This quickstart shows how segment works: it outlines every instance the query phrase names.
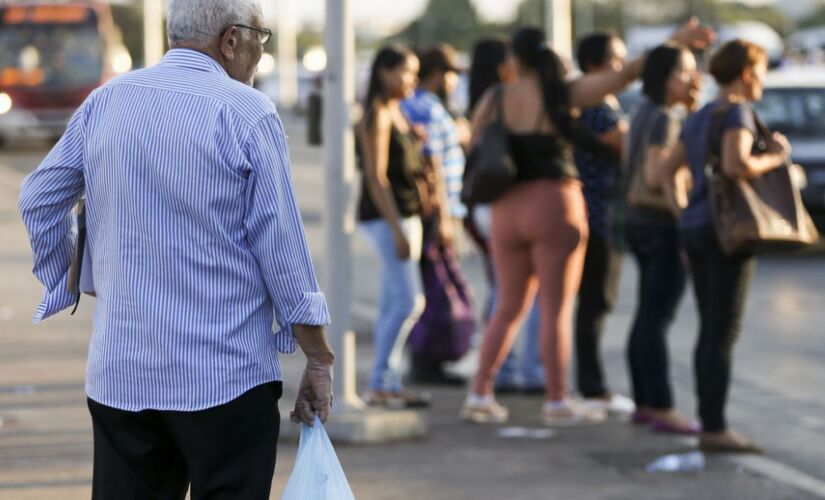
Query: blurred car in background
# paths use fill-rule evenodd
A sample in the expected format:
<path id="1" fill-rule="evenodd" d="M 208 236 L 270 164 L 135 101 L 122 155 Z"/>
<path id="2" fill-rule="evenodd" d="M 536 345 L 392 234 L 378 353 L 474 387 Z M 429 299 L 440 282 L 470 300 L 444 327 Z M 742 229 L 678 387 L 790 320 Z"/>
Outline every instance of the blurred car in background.
<path id="1" fill-rule="evenodd" d="M 53 1 L 24 1 L 11 4 L 0 4 L 0 142 L 30 135 L 46 136 L 55 139 L 62 134 L 72 114 L 92 91 L 114 75 L 131 69 L 131 57 L 119 41 L 119 33 L 114 26 L 110 7 L 107 2 L 79 1 L 68 3 Z"/>
<path id="2" fill-rule="evenodd" d="M 765 92 L 762 101 L 754 105 L 759 115 L 768 127 L 787 136 L 793 148 L 793 161 L 803 167 L 807 176 L 807 186 L 802 190 L 803 201 L 816 220 L 819 226 L 825 228 L 825 156 L 825 68 L 819 67 L 786 68 L 769 73 L 765 81 Z"/>

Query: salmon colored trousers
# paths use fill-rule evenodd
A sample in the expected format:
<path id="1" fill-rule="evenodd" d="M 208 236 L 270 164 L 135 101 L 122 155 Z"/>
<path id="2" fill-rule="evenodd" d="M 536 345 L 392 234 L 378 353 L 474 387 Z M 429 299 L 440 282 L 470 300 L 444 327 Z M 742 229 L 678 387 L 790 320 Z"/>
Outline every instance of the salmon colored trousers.
<path id="1" fill-rule="evenodd" d="M 560 401 L 567 396 L 567 376 L 571 355 L 573 311 L 582 275 L 588 236 L 587 208 L 579 181 L 536 180 L 517 184 L 492 205 L 491 252 L 498 285 L 496 309 L 484 332 L 478 371 L 473 385 L 476 395 L 492 395 L 494 379 L 509 352 L 516 337 L 521 321 L 533 302 L 537 292 L 540 308 L 540 344 L 542 359 L 545 367 L 547 400 Z"/>

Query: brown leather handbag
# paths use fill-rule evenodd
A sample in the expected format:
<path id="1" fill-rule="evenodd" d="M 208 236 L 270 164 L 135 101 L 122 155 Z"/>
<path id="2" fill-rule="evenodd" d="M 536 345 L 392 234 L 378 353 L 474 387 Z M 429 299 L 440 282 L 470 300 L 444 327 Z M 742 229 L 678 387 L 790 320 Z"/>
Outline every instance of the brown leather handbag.
<path id="1" fill-rule="evenodd" d="M 712 115 L 708 132 L 708 157 L 706 167 L 708 179 L 708 189 L 716 233 L 722 250 L 727 254 L 777 252 L 786 252 L 801 249 L 816 243 L 819 237 L 817 230 L 801 199 L 800 189 L 793 179 L 789 162 L 757 178 L 733 179 L 723 174 L 721 162 L 722 123 L 733 104 L 719 105 Z M 754 112 L 758 133 L 756 151 L 767 152 L 767 142 L 772 134 Z"/>

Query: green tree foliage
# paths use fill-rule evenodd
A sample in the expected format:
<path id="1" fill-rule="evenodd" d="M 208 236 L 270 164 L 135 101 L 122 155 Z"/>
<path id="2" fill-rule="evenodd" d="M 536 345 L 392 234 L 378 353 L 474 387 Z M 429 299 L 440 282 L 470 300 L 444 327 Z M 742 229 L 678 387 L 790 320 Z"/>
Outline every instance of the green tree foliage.
<path id="1" fill-rule="evenodd" d="M 583 31 L 591 29 L 609 30 L 621 33 L 630 25 L 651 25 L 680 23 L 694 15 L 700 17 L 703 21 L 713 23 L 726 23 L 747 20 L 764 22 L 782 34 L 788 34 L 793 26 L 785 15 L 777 8 L 767 5 L 751 5 L 740 2 L 724 2 L 717 0 L 573 0 L 574 35 L 578 37 L 584 35 Z M 542 24 L 546 0 L 524 0 L 518 9 L 515 24 L 518 26 Z M 825 24 L 825 7 L 821 11 L 822 18 L 818 24 Z M 585 16 L 589 22 L 578 22 Z"/>
<path id="2" fill-rule="evenodd" d="M 402 42 L 414 47 L 422 47 L 442 42 L 450 43 L 460 49 L 469 49 L 476 40 L 495 31 L 497 27 L 483 24 L 471 0 L 430 0 L 422 15 L 411 23 L 396 35 L 390 37 L 392 41 Z"/>
<path id="3" fill-rule="evenodd" d="M 825 26 L 825 5 L 824 5 L 800 22 L 800 28 L 811 28 Z"/>
<path id="4" fill-rule="evenodd" d="M 143 18 L 142 7 L 140 3 L 126 5 L 112 5 L 112 14 L 115 25 L 121 32 L 123 42 L 134 62 L 138 64 L 143 61 L 144 56 L 143 35 Z"/>

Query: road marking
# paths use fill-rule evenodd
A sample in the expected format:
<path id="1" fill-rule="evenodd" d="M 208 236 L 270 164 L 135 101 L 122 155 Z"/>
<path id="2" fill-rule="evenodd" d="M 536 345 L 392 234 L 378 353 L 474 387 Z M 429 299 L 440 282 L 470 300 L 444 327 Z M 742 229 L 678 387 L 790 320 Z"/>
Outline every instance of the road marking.
<path id="1" fill-rule="evenodd" d="M 811 494 L 819 498 L 825 498 L 825 481 L 822 480 L 781 462 L 763 456 L 749 455 L 729 457 L 732 462 L 760 475 L 779 483 L 786 485 Z"/>
<path id="2" fill-rule="evenodd" d="M 20 482 L 14 483 L 0 483 L 0 490 L 27 490 L 45 488 L 56 488 L 82 486 L 91 486 L 93 481 L 89 478 L 80 478 L 76 479 L 69 479 L 46 481 Z"/>

